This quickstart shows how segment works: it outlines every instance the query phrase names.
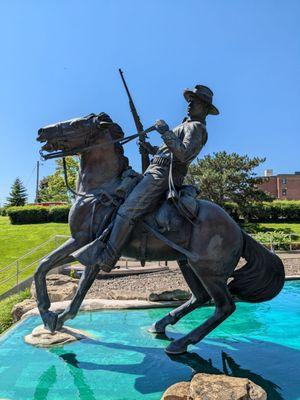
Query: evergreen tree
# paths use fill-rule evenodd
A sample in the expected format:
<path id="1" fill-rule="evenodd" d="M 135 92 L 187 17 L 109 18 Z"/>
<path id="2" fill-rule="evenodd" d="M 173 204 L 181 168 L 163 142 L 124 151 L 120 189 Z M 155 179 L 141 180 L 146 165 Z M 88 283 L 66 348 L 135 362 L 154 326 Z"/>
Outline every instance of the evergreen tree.
<path id="1" fill-rule="evenodd" d="M 258 187 L 262 182 L 262 178 L 257 176 L 253 169 L 266 160 L 258 157 L 251 158 L 246 155 L 240 155 L 236 153 L 229 154 L 223 151 L 206 156 L 190 166 L 186 181 L 188 183 L 199 187 L 200 191 L 200 197 L 215 202 L 223 208 L 226 202 L 232 202 L 236 203 L 241 213 L 246 209 L 250 202 L 267 201 L 272 199 Z"/>
<path id="2" fill-rule="evenodd" d="M 7 199 L 6 207 L 7 206 L 24 206 L 26 203 L 27 199 L 27 195 L 26 190 L 22 182 L 19 178 L 16 178 L 11 188 L 11 190 Z"/>

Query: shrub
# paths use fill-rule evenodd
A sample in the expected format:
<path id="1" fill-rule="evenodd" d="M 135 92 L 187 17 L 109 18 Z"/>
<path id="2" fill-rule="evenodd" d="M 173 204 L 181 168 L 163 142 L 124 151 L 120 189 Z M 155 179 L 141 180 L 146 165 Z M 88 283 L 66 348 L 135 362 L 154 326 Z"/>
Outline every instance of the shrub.
<path id="1" fill-rule="evenodd" d="M 272 202 L 258 202 L 249 204 L 246 209 L 244 209 L 241 211 L 235 203 L 226 203 L 225 206 L 226 211 L 236 220 L 242 217 L 247 221 L 256 222 L 281 222 L 285 221 L 290 222 L 300 222 L 300 201 L 284 201 L 276 200 Z"/>
<path id="2" fill-rule="evenodd" d="M 268 232 L 263 232 L 255 234 L 254 238 L 271 249 L 286 250 L 288 250 L 291 239 L 290 235 L 280 231 L 272 231 Z"/>
<path id="3" fill-rule="evenodd" d="M 26 291 L 21 292 L 18 294 L 13 295 L 1 301 L 0 302 L 0 333 L 7 329 L 11 326 L 13 322 L 12 320 L 12 316 L 11 312 L 14 305 L 22 301 L 27 298 L 30 298 L 30 293 L 29 289 L 24 290 Z"/>
<path id="4" fill-rule="evenodd" d="M 70 206 L 66 205 L 67 206 L 59 206 L 51 207 L 49 213 L 49 220 L 53 222 L 64 222 L 64 223 L 68 222 L 68 215 L 70 210 Z"/>
<path id="5" fill-rule="evenodd" d="M 49 210 L 47 207 L 39 206 L 22 206 L 18 207 L 11 207 L 7 208 L 7 213 L 9 217 L 12 224 L 25 224 L 44 223 L 49 221 Z"/>
<path id="6" fill-rule="evenodd" d="M 7 216 L 7 207 L 0 207 L 0 216 Z"/>

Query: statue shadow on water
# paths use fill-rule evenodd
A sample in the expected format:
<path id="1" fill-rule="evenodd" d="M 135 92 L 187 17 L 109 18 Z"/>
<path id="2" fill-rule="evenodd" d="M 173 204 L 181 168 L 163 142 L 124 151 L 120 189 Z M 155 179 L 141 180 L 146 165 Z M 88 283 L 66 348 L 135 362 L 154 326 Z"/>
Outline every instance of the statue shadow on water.
<path id="1" fill-rule="evenodd" d="M 234 341 L 210 339 L 197 345 L 193 351 L 177 356 L 166 355 L 162 347 L 143 347 L 125 344 L 106 342 L 100 340 L 86 339 L 80 342 L 81 345 L 97 345 L 122 352 L 135 352 L 145 356 L 141 362 L 129 364 L 102 364 L 79 359 L 74 351 L 69 351 L 65 348 L 54 348 L 49 351 L 67 364 L 81 398 L 93 400 L 97 398 L 85 380 L 84 371 L 92 370 L 111 371 L 126 374 L 137 375 L 135 382 L 135 390 L 142 394 L 161 392 L 171 385 L 179 381 L 190 380 L 195 373 L 225 374 L 230 376 L 248 378 L 266 390 L 268 394 L 268 400 L 298 400 L 299 393 L 296 387 L 296 383 L 299 377 L 297 368 L 300 364 L 300 351 L 282 345 L 269 342 L 254 340 Z M 38 385 L 34 399 L 42 399 L 47 397 L 42 396 Z M 165 335 L 157 335 L 157 339 L 161 339 L 165 342 L 172 340 Z M 278 382 L 276 383 L 261 376 L 270 374 L 272 368 L 272 378 Z M 181 336 L 176 333 L 172 333 L 172 339 Z M 225 347 L 226 351 L 220 349 Z"/>

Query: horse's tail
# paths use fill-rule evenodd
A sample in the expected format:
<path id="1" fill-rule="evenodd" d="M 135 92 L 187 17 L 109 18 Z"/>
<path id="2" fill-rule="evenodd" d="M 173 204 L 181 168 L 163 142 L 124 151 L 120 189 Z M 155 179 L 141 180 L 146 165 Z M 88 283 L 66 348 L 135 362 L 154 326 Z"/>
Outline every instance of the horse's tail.
<path id="1" fill-rule="evenodd" d="M 244 244 L 242 255 L 246 260 L 247 262 L 242 268 L 235 271 L 232 276 L 234 279 L 229 284 L 229 288 L 230 292 L 242 300 L 255 303 L 269 300 L 276 296 L 281 290 L 284 284 L 285 278 L 284 267 L 280 258 L 275 254 L 271 252 L 246 233 L 242 231 Z"/>

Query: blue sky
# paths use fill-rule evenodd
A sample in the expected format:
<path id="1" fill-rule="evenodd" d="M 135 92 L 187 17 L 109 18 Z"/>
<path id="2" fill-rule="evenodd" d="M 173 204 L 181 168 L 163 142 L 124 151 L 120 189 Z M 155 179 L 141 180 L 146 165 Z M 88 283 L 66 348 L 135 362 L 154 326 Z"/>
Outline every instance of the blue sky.
<path id="1" fill-rule="evenodd" d="M 4 202 L 14 179 L 19 176 L 27 187 L 31 201 L 34 196 L 36 162 L 39 158 L 39 145 L 35 140 L 37 129 L 50 123 L 94 112 L 107 111 L 129 135 L 135 131 L 125 95 L 117 71 L 118 66 L 124 70 L 144 127 L 150 126 L 158 118 L 164 119 L 173 127 L 184 118 L 186 104 L 182 96 L 183 89 L 201 83 L 210 86 L 215 93 L 214 100 L 221 113 L 216 117 L 211 116 L 207 120 L 209 139 L 202 155 L 222 150 L 255 156 L 267 156 L 267 161 L 256 171 L 261 174 L 265 168 L 273 168 L 275 173 L 291 173 L 300 169 L 300 128 L 300 2 L 296 0 L 147 0 L 43 0 L 3 0 L 0 4 L 0 47 L 1 51 L 0 74 L 1 79 L 0 98 L 0 204 Z M 125 148 L 132 165 L 139 170 L 140 163 L 135 144 L 131 143 Z M 54 170 L 54 161 L 46 161 L 41 167 L 41 176 L 47 175 Z M 161 138 L 154 132 L 152 141 L 157 144 Z"/>

